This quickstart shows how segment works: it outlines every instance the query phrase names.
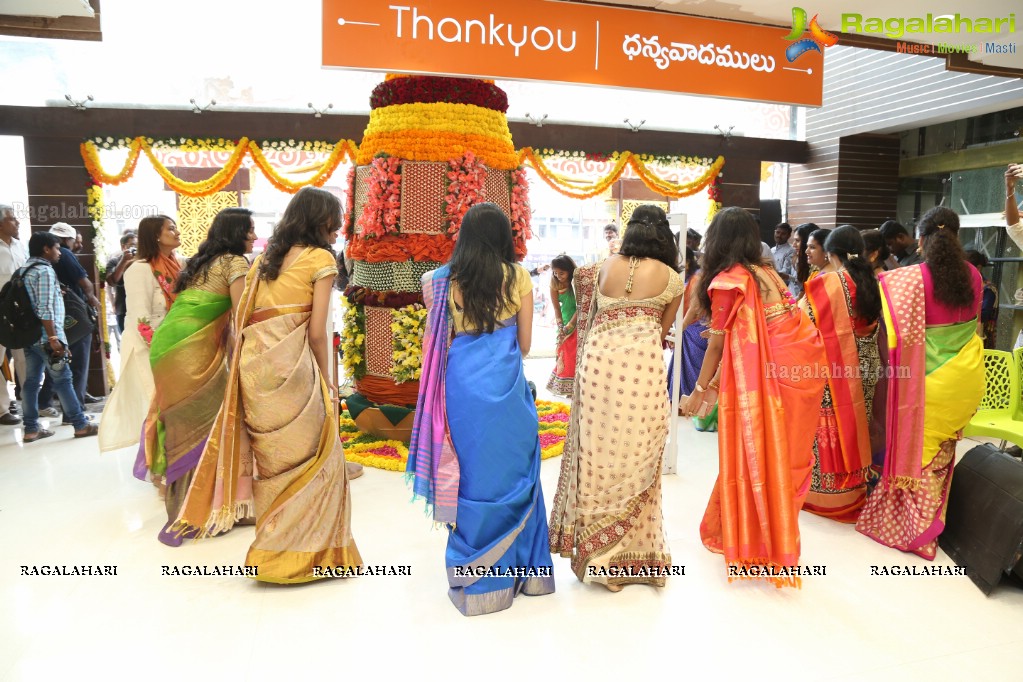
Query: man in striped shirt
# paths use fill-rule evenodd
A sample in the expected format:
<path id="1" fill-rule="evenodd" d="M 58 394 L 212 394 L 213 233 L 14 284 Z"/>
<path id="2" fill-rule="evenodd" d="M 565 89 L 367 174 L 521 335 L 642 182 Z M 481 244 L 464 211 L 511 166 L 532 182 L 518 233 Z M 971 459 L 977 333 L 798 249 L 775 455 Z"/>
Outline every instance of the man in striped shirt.
<path id="1" fill-rule="evenodd" d="M 63 327 L 65 315 L 63 300 L 55 272 L 51 265 L 61 258 L 60 241 L 53 233 L 35 232 L 29 240 L 29 259 L 25 265 L 23 280 L 34 310 L 42 325 L 41 343 L 25 348 L 26 364 L 26 378 L 23 388 L 24 442 L 28 443 L 54 435 L 53 431 L 41 428 L 39 424 L 38 397 L 44 370 L 49 376 L 65 412 L 74 426 L 76 438 L 97 435 L 98 427 L 88 421 L 72 384 L 72 372 L 66 360 L 69 353 Z M 66 361 L 58 362 L 63 357 Z"/>

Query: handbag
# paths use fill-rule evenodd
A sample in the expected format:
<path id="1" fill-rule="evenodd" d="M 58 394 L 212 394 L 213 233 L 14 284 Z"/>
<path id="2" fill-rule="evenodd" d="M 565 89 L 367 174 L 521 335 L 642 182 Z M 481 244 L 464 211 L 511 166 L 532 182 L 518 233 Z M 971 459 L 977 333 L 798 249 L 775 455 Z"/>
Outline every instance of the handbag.
<path id="1" fill-rule="evenodd" d="M 70 290 L 64 292 L 63 297 L 65 311 L 64 330 L 68 345 L 72 345 L 93 333 L 94 329 L 93 317 L 90 313 L 90 309 L 83 299 Z"/>

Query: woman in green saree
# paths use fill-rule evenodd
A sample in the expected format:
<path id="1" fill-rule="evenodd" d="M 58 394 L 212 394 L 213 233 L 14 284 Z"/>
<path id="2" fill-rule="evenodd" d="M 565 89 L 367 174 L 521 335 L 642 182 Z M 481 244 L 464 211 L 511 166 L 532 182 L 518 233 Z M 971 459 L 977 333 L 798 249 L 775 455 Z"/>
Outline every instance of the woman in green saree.
<path id="1" fill-rule="evenodd" d="M 233 313 L 241 296 L 249 266 L 244 254 L 250 252 L 256 236 L 250 210 L 242 208 L 227 208 L 218 213 L 197 253 L 182 270 L 176 285 L 177 297 L 166 318 L 152 336 L 150 359 L 156 390 L 146 422 L 135 473 L 143 480 L 147 469 L 154 478 L 162 477 L 167 487 L 165 498 L 168 522 L 159 533 L 159 540 L 170 546 L 179 546 L 182 540 L 169 532 L 169 526 L 176 518 L 198 461 L 224 398 L 227 376 L 227 358 Z"/>

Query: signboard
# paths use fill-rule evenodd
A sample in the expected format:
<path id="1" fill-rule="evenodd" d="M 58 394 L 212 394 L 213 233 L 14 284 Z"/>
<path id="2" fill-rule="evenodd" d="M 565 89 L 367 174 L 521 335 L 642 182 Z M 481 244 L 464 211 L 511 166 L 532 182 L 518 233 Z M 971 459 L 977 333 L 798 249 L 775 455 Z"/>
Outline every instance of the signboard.
<path id="1" fill-rule="evenodd" d="M 797 28 L 774 28 L 666 13 L 541 0 L 483 3 L 471 0 L 374 1 L 323 0 L 323 66 L 407 73 L 562 82 L 693 94 L 726 98 L 814 106 L 822 104 L 823 55 L 818 49 L 785 55 Z"/>

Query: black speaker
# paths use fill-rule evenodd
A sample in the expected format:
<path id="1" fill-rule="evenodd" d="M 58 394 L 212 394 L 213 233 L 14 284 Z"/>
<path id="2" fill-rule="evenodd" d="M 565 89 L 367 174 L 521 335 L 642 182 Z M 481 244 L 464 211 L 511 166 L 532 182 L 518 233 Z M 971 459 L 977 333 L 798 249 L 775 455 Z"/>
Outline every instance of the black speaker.
<path id="1" fill-rule="evenodd" d="M 771 199 L 767 200 L 762 199 L 760 202 L 760 228 L 761 240 L 772 246 L 775 244 L 774 237 L 774 230 L 777 225 L 782 222 L 781 215 L 781 204 L 780 200 Z"/>
<path id="2" fill-rule="evenodd" d="M 968 575 L 982 592 L 989 594 L 1006 573 L 1023 579 L 1023 464 L 988 443 L 972 448 L 954 468 L 946 516 L 946 527 L 939 539 L 939 546 L 960 566 L 965 566 Z"/>

